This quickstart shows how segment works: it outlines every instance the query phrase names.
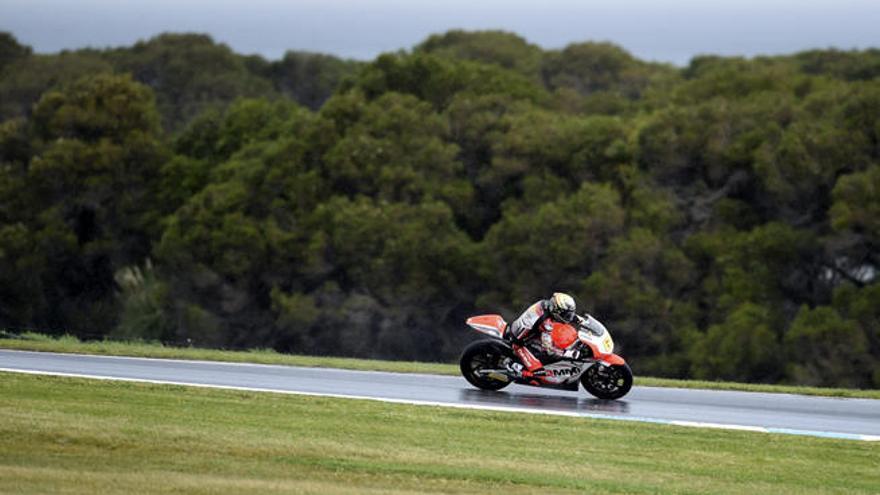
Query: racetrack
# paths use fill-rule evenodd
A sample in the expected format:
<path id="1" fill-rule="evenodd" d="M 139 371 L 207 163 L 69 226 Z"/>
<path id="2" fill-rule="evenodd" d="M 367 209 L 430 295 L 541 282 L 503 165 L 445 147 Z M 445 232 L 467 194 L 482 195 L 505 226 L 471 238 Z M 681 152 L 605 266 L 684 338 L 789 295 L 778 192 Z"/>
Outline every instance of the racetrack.
<path id="1" fill-rule="evenodd" d="M 499 392 L 488 392 L 475 389 L 459 377 L 231 363 L 79 355 L 0 350 L 0 371 L 21 372 L 149 382 L 378 400 L 393 402 L 494 410 L 504 410 L 695 426 L 714 427 L 863 440 L 880 441 L 880 400 L 832 398 L 778 394 L 644 387 L 636 387 L 620 401 L 602 401 L 591 398 L 584 392 L 568 392 L 514 385 Z"/>

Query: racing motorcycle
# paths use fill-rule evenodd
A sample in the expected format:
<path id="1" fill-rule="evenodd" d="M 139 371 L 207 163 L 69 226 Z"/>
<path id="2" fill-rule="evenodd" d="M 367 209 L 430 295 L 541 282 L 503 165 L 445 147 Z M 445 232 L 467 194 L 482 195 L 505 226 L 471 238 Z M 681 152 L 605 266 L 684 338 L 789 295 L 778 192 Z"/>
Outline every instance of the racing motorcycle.
<path id="1" fill-rule="evenodd" d="M 565 342 L 566 354 L 543 366 L 527 347 L 514 342 L 506 332 L 507 322 L 498 314 L 488 314 L 469 318 L 465 323 L 475 330 L 493 338 L 475 341 L 465 348 L 460 360 L 460 369 L 465 379 L 477 388 L 488 390 L 499 390 L 513 383 L 573 391 L 577 391 L 579 382 L 590 394 L 600 399 L 619 399 L 628 393 L 633 383 L 633 375 L 631 369 L 621 357 L 613 353 L 614 345 L 612 338 L 603 324 L 588 314 L 579 320 L 576 328 L 572 325 L 548 320 L 544 322 L 556 342 Z"/>

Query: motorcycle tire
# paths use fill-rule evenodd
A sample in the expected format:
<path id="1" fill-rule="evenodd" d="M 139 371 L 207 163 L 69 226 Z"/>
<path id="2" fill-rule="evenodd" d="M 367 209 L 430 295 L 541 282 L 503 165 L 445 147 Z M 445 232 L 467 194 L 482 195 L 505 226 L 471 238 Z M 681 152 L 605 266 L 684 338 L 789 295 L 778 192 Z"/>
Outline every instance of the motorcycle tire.
<path id="1" fill-rule="evenodd" d="M 584 372 L 581 378 L 581 383 L 588 392 L 599 399 L 610 400 L 616 400 L 626 395 L 631 389 L 633 382 L 633 373 L 628 365 L 623 364 L 604 367 L 599 365 L 594 365 Z"/>
<path id="2" fill-rule="evenodd" d="M 460 359 L 460 370 L 465 379 L 471 384 L 478 388 L 485 390 L 499 390 L 509 385 L 512 381 L 505 381 L 475 373 L 480 369 L 499 369 L 504 367 L 502 362 L 509 352 L 503 345 L 491 340 L 481 340 L 471 344 L 464 350 Z"/>

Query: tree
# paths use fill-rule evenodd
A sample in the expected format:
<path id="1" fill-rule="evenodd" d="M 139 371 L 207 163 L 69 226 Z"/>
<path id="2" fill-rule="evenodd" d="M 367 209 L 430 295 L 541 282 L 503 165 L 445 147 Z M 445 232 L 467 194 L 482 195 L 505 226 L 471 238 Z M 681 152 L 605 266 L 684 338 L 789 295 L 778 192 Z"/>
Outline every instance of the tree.
<path id="1" fill-rule="evenodd" d="M 311 295 L 320 314 L 307 341 L 324 352 L 354 353 L 367 342 L 372 343 L 364 350 L 369 356 L 400 359 L 451 356 L 459 351 L 462 337 L 451 331 L 464 315 L 455 309 L 473 297 L 475 258 L 473 243 L 456 227 L 451 209 L 442 202 L 425 202 L 413 205 L 360 198 L 355 200 L 337 197 L 321 205 L 315 212 L 313 236 L 309 243 L 309 273 L 324 275 L 325 282 Z M 288 301 L 309 301 L 296 294 L 279 298 Z M 288 312 L 282 312 L 279 318 L 287 318 Z"/>
<path id="2" fill-rule="evenodd" d="M 686 376 L 688 371 L 687 344 L 696 332 L 697 312 L 690 293 L 695 283 L 696 274 L 692 263 L 672 242 L 645 228 L 637 227 L 612 240 L 607 254 L 585 280 L 581 293 L 589 311 L 613 329 L 618 348 L 628 359 L 638 363 L 644 373 L 667 376 Z"/>
<path id="3" fill-rule="evenodd" d="M 361 89 L 368 99 L 373 99 L 389 92 L 397 92 L 412 95 L 433 105 L 436 110 L 443 111 L 457 93 L 468 93 L 474 95 L 499 94 L 530 101 L 546 100 L 548 96 L 535 84 L 527 78 L 513 72 L 499 67 L 468 61 L 451 59 L 423 53 L 416 53 L 411 55 L 391 54 L 383 54 L 361 71 L 356 79 L 342 86 L 343 91 L 355 88 Z"/>
<path id="4" fill-rule="evenodd" d="M 588 95 L 599 92 L 622 95 L 628 98 L 638 98 L 650 82 L 653 74 L 669 71 L 658 64 L 652 65 L 639 61 L 622 48 L 611 43 L 601 43 L 588 42 L 569 45 L 560 51 L 551 51 L 545 54 L 542 64 L 541 71 L 544 83 L 551 90 L 569 88 L 582 95 Z"/>
<path id="5" fill-rule="evenodd" d="M 32 52 L 32 47 L 21 45 L 15 37 L 10 32 L 0 32 L 0 74 L 2 74 L 5 68 L 12 63 L 24 58 L 31 56 Z"/>
<path id="6" fill-rule="evenodd" d="M 302 105 L 312 110 L 318 110 L 323 104 L 336 90 L 345 79 L 354 76 L 363 64 L 352 60 L 345 60 L 329 55 L 302 52 L 288 51 L 280 61 L 272 62 L 267 69 L 267 75 L 273 82 L 276 91 L 296 101 Z"/>
<path id="7" fill-rule="evenodd" d="M 502 95 L 482 95 L 458 94 L 452 101 L 443 114 L 449 125 L 449 140 L 457 146 L 459 151 L 457 158 L 462 164 L 462 175 L 474 187 L 474 199 L 468 206 L 466 215 L 461 216 L 460 221 L 466 231 L 474 238 L 481 239 L 489 227 L 501 216 L 500 205 L 508 192 L 505 187 L 497 183 L 491 170 L 499 144 L 511 126 L 510 114 L 521 110 L 522 104 L 510 97 Z"/>
<path id="8" fill-rule="evenodd" d="M 848 230 L 863 235 L 870 244 L 876 247 L 880 242 L 880 165 L 873 165 L 865 171 L 846 175 L 839 178 L 833 190 L 834 203 L 831 210 L 831 219 L 833 227 L 837 230 Z"/>
<path id="9" fill-rule="evenodd" d="M 829 272 L 829 278 L 834 283 L 846 282 L 861 287 L 877 282 L 877 269 L 880 265 L 880 257 L 877 250 L 880 245 L 880 223 L 877 222 L 876 215 L 880 214 L 880 203 L 877 192 L 880 188 L 880 167 L 874 165 L 864 171 L 841 176 L 834 187 L 832 195 L 834 201 L 829 213 L 831 223 L 834 233 L 825 239 L 826 260 L 825 265 Z"/>
<path id="10" fill-rule="evenodd" d="M 41 244 L 38 235 L 21 222 L 11 223 L 2 222 L 0 226 L 0 273 L 4 273 L 4 282 L 0 287 L 0 325 L 7 329 L 31 328 L 35 329 L 39 325 L 42 331 L 54 330 L 50 325 L 62 323 L 59 319 L 54 320 L 49 316 L 50 308 L 45 294 L 44 275 L 47 271 L 48 257 Z"/>
<path id="11" fill-rule="evenodd" d="M 26 57 L 17 57 L 10 61 L 4 70 L 0 71 L 0 120 L 30 115 L 35 105 L 44 93 L 50 90 L 60 90 L 83 77 L 113 72 L 113 67 L 94 51 L 82 50 L 74 52 L 65 52 L 55 55 L 34 55 Z"/>
<path id="12" fill-rule="evenodd" d="M 506 69 L 512 70 L 532 79 L 538 79 L 540 63 L 543 51 L 538 46 L 531 44 L 516 34 L 502 31 L 472 31 L 452 30 L 440 35 L 433 35 L 423 42 L 415 47 L 414 51 L 433 54 L 446 57 L 462 59 L 497 65 Z"/>
<path id="13" fill-rule="evenodd" d="M 708 307 L 707 316 L 712 323 L 725 320 L 730 311 L 748 302 L 763 305 L 783 314 L 776 318 L 791 318 L 797 310 L 798 305 L 827 299 L 829 294 L 819 275 L 822 271 L 819 246 L 813 236 L 807 231 L 794 229 L 782 223 L 768 223 L 745 232 L 726 230 L 696 234 L 689 239 L 686 246 L 690 258 L 707 271 L 702 278 L 702 290 Z"/>
<path id="14" fill-rule="evenodd" d="M 872 358 L 873 367 L 872 382 L 876 388 L 880 383 L 880 304 L 876 304 L 880 299 L 880 284 L 875 283 L 870 285 L 858 288 L 851 284 L 843 284 L 835 290 L 833 300 L 833 307 L 845 318 L 856 322 L 868 340 L 868 350 Z"/>
<path id="15" fill-rule="evenodd" d="M 272 288 L 283 284 L 289 288 L 291 280 L 302 283 L 309 213 L 324 193 L 324 186 L 317 172 L 309 169 L 304 159 L 306 147 L 300 139 L 288 137 L 283 139 L 251 143 L 213 170 L 208 183 L 164 221 L 165 227 L 155 253 L 172 283 L 174 300 L 179 301 L 173 309 L 179 318 L 198 316 L 191 323 L 178 328 L 177 340 L 191 340 L 202 346 L 220 345 L 237 347 L 253 341 L 263 346 L 273 346 L 270 308 Z M 291 122 L 300 118 L 293 114 Z"/>
<path id="16" fill-rule="evenodd" d="M 569 117 L 538 109 L 509 114 L 509 129 L 497 143 L 495 148 L 493 168 L 524 173 L 545 171 L 565 179 L 567 183 L 576 186 L 584 181 L 609 181 L 615 177 L 617 167 L 631 160 L 631 150 L 628 144 L 628 132 L 619 118 L 604 116 L 580 117 Z"/>
<path id="17" fill-rule="evenodd" d="M 789 211 L 788 216 L 794 219 L 800 216 L 800 223 L 821 219 L 827 209 L 827 199 L 835 177 L 848 165 L 846 161 L 847 151 L 842 145 L 846 140 L 846 134 L 824 122 L 797 122 L 781 133 L 775 143 L 767 142 L 757 154 L 755 169 L 763 185 L 767 190 L 774 206 L 784 208 Z"/>
<path id="18" fill-rule="evenodd" d="M 778 324 L 772 312 L 755 303 L 745 303 L 730 313 L 723 323 L 711 326 L 707 332 L 692 343 L 690 349 L 694 378 L 752 382 L 775 382 L 781 377 L 783 363 L 780 359 L 780 351 L 779 338 L 773 328 Z"/>
<path id="19" fill-rule="evenodd" d="M 842 51 L 837 49 L 815 50 L 809 50 L 795 55 L 794 59 L 799 65 L 802 71 L 808 74 L 819 75 L 828 75 L 848 80 L 873 80 L 880 74 L 880 50 L 872 48 L 863 51 L 857 50 Z"/>
<path id="20" fill-rule="evenodd" d="M 612 238 L 622 233 L 624 216 L 618 193 L 607 185 L 584 183 L 577 192 L 521 210 L 512 205 L 506 210 L 502 219 L 489 230 L 482 244 L 484 265 L 483 272 L 494 291 L 484 296 L 484 304 L 492 303 L 509 307 L 519 307 L 522 303 L 559 290 L 577 292 L 583 278 L 598 267 L 599 261 L 606 252 Z"/>
<path id="21" fill-rule="evenodd" d="M 785 335 L 784 342 L 788 365 L 787 374 L 794 382 L 816 386 L 828 386 L 832 385 L 856 388 L 867 386 L 872 383 L 872 369 L 866 336 L 854 321 L 844 319 L 835 309 L 825 306 L 812 309 L 803 306 Z"/>
<path id="22" fill-rule="evenodd" d="M 118 325 L 107 336 L 114 339 L 174 342 L 175 324 L 170 318 L 170 310 L 169 290 L 166 283 L 160 279 L 148 259 L 143 268 L 136 266 L 123 267 L 113 275 L 121 293 L 121 307 Z"/>
<path id="23" fill-rule="evenodd" d="M 156 92 L 158 106 L 165 128 L 179 129 L 194 116 L 213 106 L 223 106 L 240 97 L 272 96 L 274 92 L 269 81 L 250 73 L 246 61 L 232 52 L 226 45 L 215 43 L 208 35 L 186 34 L 163 34 L 146 41 L 137 43 L 130 49 L 119 49 L 105 55 L 118 71 L 131 73 L 134 79 L 152 88 Z"/>
<path id="24" fill-rule="evenodd" d="M 567 291 L 613 330 L 618 350 L 642 373 L 680 377 L 865 386 L 880 384 L 879 272 L 880 90 L 875 80 L 878 50 L 850 51 L 821 50 L 786 56 L 745 58 L 700 56 L 683 69 L 642 61 L 610 43 L 579 43 L 546 52 L 512 33 L 452 31 L 430 37 L 415 48 L 361 63 L 294 51 L 275 61 L 239 54 L 201 34 L 165 34 L 129 47 L 36 54 L 7 34 L 0 39 L 0 326 L 94 337 L 147 338 L 178 344 L 401 359 L 453 360 L 470 336 L 461 321 L 477 312 L 519 313 L 526 304 L 555 290 Z"/>
<path id="25" fill-rule="evenodd" d="M 324 170 L 335 191 L 348 196 L 365 195 L 393 202 L 417 203 L 425 199 L 444 199 L 459 212 L 469 204 L 472 192 L 469 184 L 460 178 L 461 164 L 456 160 L 457 148 L 445 141 L 448 130 L 445 121 L 433 111 L 429 105 L 409 95 L 389 93 L 355 110 L 358 114 L 323 157 Z"/>
<path id="26" fill-rule="evenodd" d="M 152 204 L 158 169 L 166 156 L 158 138 L 158 119 L 151 90 L 122 76 L 99 75 L 80 79 L 67 90 L 47 92 L 35 107 L 32 122 L 33 155 L 22 172 L 17 193 L 29 206 L 28 210 L 14 214 L 12 230 L 6 230 L 21 258 L 14 270 L 27 287 L 40 287 L 39 299 L 26 304 L 45 310 L 19 312 L 18 324 L 43 325 L 54 330 L 68 329 L 82 335 L 100 335 L 114 326 L 115 314 L 113 273 L 117 268 L 143 260 L 150 253 L 150 236 L 155 232 L 157 219 L 142 206 Z M 34 255 L 25 255 L 21 249 L 36 249 Z"/>

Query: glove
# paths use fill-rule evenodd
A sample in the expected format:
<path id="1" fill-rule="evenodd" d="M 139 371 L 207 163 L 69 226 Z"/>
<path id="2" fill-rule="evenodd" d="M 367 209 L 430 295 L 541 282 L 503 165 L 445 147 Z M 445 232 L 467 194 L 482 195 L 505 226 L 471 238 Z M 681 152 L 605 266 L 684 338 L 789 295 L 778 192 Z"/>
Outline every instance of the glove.
<path id="1" fill-rule="evenodd" d="M 576 360 L 580 358 L 580 350 L 576 349 L 573 349 L 566 351 L 563 353 L 563 357 L 574 360 Z"/>

